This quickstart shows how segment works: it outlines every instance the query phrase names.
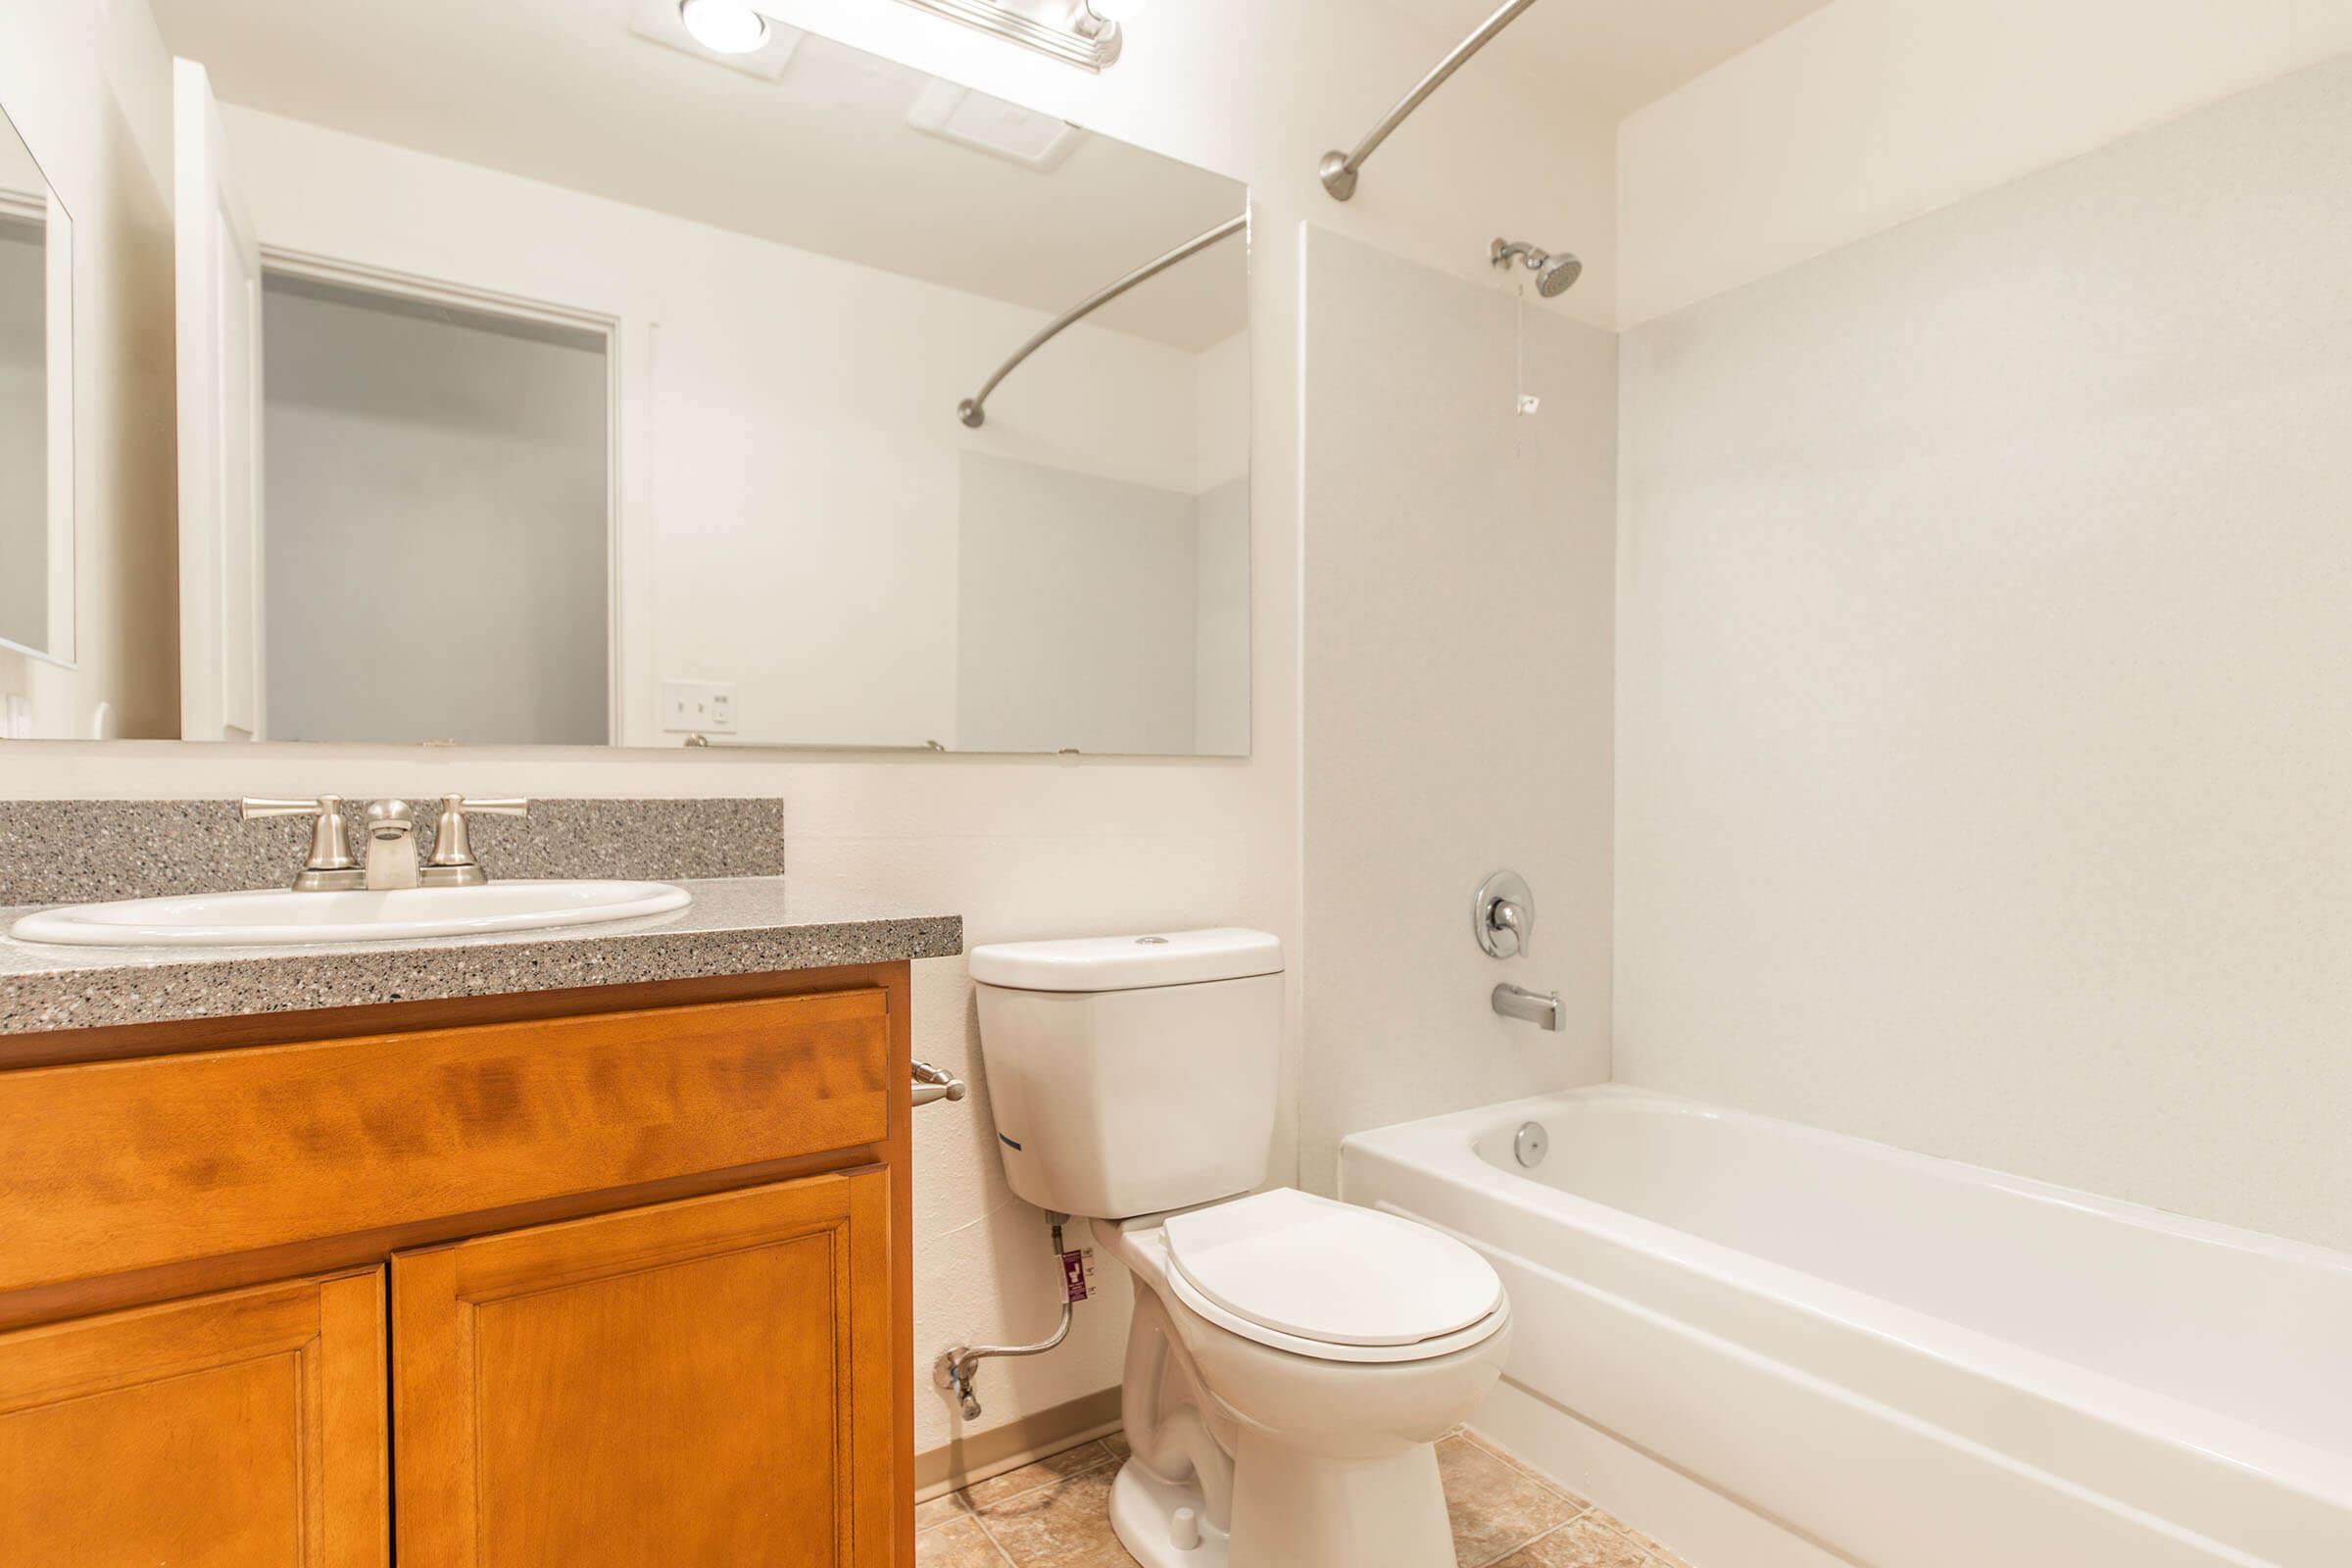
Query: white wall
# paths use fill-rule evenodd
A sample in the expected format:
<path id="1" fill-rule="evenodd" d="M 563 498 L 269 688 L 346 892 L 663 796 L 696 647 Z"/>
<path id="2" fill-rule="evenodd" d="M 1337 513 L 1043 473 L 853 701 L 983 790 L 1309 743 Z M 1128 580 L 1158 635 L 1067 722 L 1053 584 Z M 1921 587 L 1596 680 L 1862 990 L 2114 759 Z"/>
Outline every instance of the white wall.
<path id="1" fill-rule="evenodd" d="M 1535 302 L 1521 314 L 1501 280 L 1461 280 L 1316 228 L 1309 233 L 1305 274 L 1302 924 L 1307 949 L 1300 1140 L 1305 1181 L 1328 1191 L 1343 1134 L 1560 1087 L 1609 1076 L 1610 750 L 1615 339 Z M 1530 954 L 1498 962 L 1476 947 L 1468 914 L 1475 887 L 1506 865 L 1530 879 L 1539 916 Z M 1489 993 L 1501 980 L 1564 995 L 1568 1027 L 1556 1034 L 1494 1014 Z M 1526 389 L 1542 399 L 1536 416 L 1515 412 L 1523 346 Z"/>
<path id="2" fill-rule="evenodd" d="M 2352 6 L 2328 0 L 1838 0 L 1625 119 L 1618 130 L 1618 317 L 1628 328 L 2030 172 L 2352 45 Z"/>
<path id="3" fill-rule="evenodd" d="M 1250 741 L 1250 483 L 1251 428 L 1249 420 L 1235 416 L 1250 402 L 1250 337 L 1243 332 L 1197 357 L 1195 428 L 1197 432 L 1198 550 L 1194 576 L 1196 593 L 1195 749 L 1204 757 L 1246 754 Z"/>
<path id="4" fill-rule="evenodd" d="M 425 740 L 601 743 L 609 736 L 608 619 L 608 361 L 603 337 L 416 306 L 408 302 L 276 277 L 265 289 L 266 627 L 269 734 L 280 740 Z"/>
<path id="5" fill-rule="evenodd" d="M 1195 0 L 1147 13 L 1120 67 L 1098 79 L 1023 57 L 948 25 L 869 41 L 896 58 L 1044 108 L 1072 112 L 1094 127 L 1247 181 L 1252 186 L 1251 752 L 1246 762 L 826 757 L 699 750 L 634 755 L 471 747 L 447 753 L 355 747 L 53 746 L 11 755 L 0 788 L 15 796 L 152 797 L 281 793 L 779 794 L 786 802 L 789 864 L 800 883 L 963 912 L 972 942 L 1239 921 L 1281 933 L 1299 973 L 1297 872 L 1299 220 L 1310 216 L 1482 281 L 1495 226 L 1542 234 L 1589 252 L 1605 279 L 1613 172 L 1607 128 L 1581 123 L 1504 52 L 1481 58 L 1482 90 L 1465 77 L 1385 147 L 1354 203 L 1341 209 L 1314 183 L 1313 163 L 1325 146 L 1355 135 L 1458 37 L 1335 0 L 1270 7 L 1253 0 Z M 916 1143 L 917 1353 L 927 1360 L 951 1340 L 1033 1336 L 1050 1323 L 1053 1282 L 1042 1219 L 1004 1188 L 982 1102 L 925 1112 Z M 989 1371 L 986 1428 L 1117 1383 L 1125 1321 L 1117 1282 L 1057 1354 Z M 916 1051 L 948 1066 L 975 1067 L 974 1028 L 961 961 L 918 965 Z M 801 21 L 837 35 L 891 26 L 905 7 L 808 5 Z M 917 1405 L 917 1447 L 933 1448 L 960 1427 L 925 1378 Z M 1293 1169 L 1294 1107 L 1286 1102 L 1277 1174 Z M 1589 315 L 1609 291 L 1591 277 L 1569 303 Z M 591 249 L 554 225 L 542 235 L 545 253 Z M 1296 984 L 1288 1081 L 1295 1083 Z"/>
<path id="6" fill-rule="evenodd" d="M 2352 61 L 2334 61 L 1951 207 L 1630 333 L 1624 346 L 1616 1055 L 1620 1078 L 2340 1248 L 2352 1247 L 2352 1165 L 2344 1157 L 2352 981 L 2352 532 L 2344 524 L 2352 484 Z M 1807 81 L 1814 106 L 1845 102 L 1859 133 L 1880 98 L 1838 73 L 1838 57 Z"/>
<path id="7" fill-rule="evenodd" d="M 172 336 L 171 127 L 169 61 L 143 0 L 117 0 L 105 5 L 37 0 L 0 7 L 0 102 L 73 219 L 76 645 L 73 669 L 0 651 L 0 694 L 29 698 L 36 736 L 87 737 L 105 710 L 114 732 L 137 737 L 177 732 L 176 646 L 153 628 L 171 625 L 176 599 L 174 393 Z M 32 778 L 35 763 L 12 750 L 0 758 L 0 771 Z"/>
<path id="8" fill-rule="evenodd" d="M 1194 750 L 1206 757 L 1246 754 L 1250 737 L 1250 521 L 1247 477 L 1233 479 L 1196 498 L 1196 553 L 1193 574 L 1195 596 Z"/>
<path id="9" fill-rule="evenodd" d="M 1060 751 L 1184 755 L 1195 749 L 1199 621 L 1196 607 L 1200 506 L 1191 494 L 969 452 L 961 463 L 956 617 L 956 745 L 982 751 Z"/>

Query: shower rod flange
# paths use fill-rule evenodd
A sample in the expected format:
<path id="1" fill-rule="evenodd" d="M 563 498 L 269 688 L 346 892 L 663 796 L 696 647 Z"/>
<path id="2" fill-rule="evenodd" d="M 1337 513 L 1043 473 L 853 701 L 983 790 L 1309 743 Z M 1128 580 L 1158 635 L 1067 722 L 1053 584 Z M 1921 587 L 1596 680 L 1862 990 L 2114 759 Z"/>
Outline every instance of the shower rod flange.
<path id="1" fill-rule="evenodd" d="M 1383 120 L 1350 151 L 1330 150 L 1320 162 L 1318 172 L 1323 186 L 1336 201 L 1348 202 L 1355 193 L 1362 165 L 1398 125 L 1502 28 L 1533 5 L 1536 0 L 1508 0 L 1396 103 Z"/>

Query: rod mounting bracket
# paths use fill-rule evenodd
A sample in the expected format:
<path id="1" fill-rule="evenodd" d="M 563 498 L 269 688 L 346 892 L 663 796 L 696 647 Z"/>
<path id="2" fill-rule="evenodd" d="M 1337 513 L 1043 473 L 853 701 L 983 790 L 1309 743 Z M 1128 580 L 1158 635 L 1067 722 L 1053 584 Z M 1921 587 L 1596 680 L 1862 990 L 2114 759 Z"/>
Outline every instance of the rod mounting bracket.
<path id="1" fill-rule="evenodd" d="M 1348 201 L 1354 193 L 1358 183 L 1358 172 L 1349 166 L 1348 154 L 1336 149 L 1326 153 L 1319 166 L 1319 175 L 1326 190 L 1334 199 L 1344 202 Z"/>

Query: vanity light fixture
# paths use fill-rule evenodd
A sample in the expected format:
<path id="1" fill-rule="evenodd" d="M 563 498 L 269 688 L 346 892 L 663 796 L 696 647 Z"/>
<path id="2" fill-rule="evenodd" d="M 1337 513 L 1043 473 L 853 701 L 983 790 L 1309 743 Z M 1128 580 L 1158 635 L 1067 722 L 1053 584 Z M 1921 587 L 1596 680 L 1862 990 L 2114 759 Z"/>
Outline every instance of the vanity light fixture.
<path id="1" fill-rule="evenodd" d="M 902 0 L 906 4 L 1089 71 L 1100 72 L 1118 60 L 1124 41 L 1123 22 L 1142 10 L 1146 0 Z"/>
<path id="2" fill-rule="evenodd" d="M 719 54 L 747 54 L 759 50 L 768 41 L 769 22 L 745 0 L 680 0 L 679 17 L 689 34 L 702 46 Z"/>

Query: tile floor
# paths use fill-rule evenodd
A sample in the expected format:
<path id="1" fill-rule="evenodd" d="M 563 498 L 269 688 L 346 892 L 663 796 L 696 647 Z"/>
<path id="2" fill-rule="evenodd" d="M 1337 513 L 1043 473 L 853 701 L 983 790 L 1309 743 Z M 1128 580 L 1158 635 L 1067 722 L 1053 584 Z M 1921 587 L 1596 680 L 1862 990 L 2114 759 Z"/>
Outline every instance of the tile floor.
<path id="1" fill-rule="evenodd" d="M 1123 1438 L 1115 1434 L 917 1506 L 916 1568 L 1134 1568 L 1109 1527 L 1105 1505 L 1111 1481 L 1127 1450 Z M 1439 1453 L 1460 1568 L 1689 1568 L 1663 1546 L 1489 1447 L 1465 1432 L 1442 1441 Z"/>

